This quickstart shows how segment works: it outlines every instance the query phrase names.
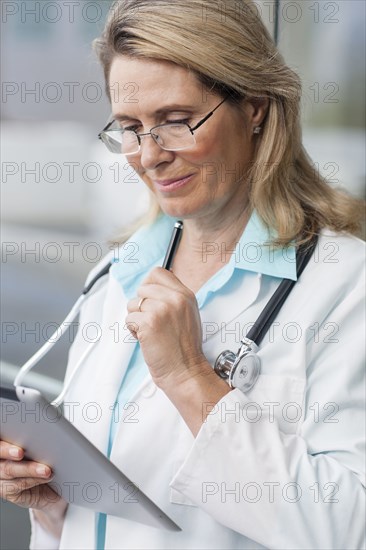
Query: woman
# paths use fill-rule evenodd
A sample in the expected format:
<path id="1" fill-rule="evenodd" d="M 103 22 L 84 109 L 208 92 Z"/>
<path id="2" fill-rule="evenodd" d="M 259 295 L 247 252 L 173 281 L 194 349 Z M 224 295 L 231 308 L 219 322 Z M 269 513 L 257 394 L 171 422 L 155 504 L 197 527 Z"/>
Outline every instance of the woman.
<path id="1" fill-rule="evenodd" d="M 178 533 L 165 532 L 119 518 L 94 515 L 90 510 L 68 505 L 61 499 L 50 505 L 49 469 L 37 475 L 35 463 L 23 460 L 23 452 L 1 444 L 2 491 L 11 482 L 14 488 L 8 499 L 32 508 L 33 548 L 363 548 L 362 341 L 363 243 L 353 235 L 359 226 L 360 208 L 356 201 L 333 189 L 316 173 L 301 143 L 299 116 L 300 86 L 298 77 L 286 66 L 250 2 L 217 2 L 185 0 L 173 4 L 166 0 L 122 0 L 115 4 L 103 35 L 95 44 L 104 69 L 113 115 L 101 137 L 111 151 L 123 153 L 151 191 L 152 205 L 149 216 L 129 241 L 136 255 L 125 245 L 118 250 L 118 262 L 112 268 L 108 283 L 87 301 L 81 316 L 79 333 L 69 358 L 68 377 L 86 345 L 82 329 L 88 322 L 100 323 L 102 339 L 75 381 L 65 401 L 78 402 L 73 421 L 86 436 L 107 454 L 135 483 L 183 529 Z M 295 248 L 319 234 L 315 253 L 260 345 L 261 373 L 255 386 L 247 393 L 231 388 L 212 368 L 219 353 L 227 348 L 235 351 L 283 278 L 296 280 Z M 170 272 L 160 268 L 176 218 L 184 221 L 183 235 Z M 83 404 L 98 402 L 103 414 L 96 425 L 82 415 Z"/>

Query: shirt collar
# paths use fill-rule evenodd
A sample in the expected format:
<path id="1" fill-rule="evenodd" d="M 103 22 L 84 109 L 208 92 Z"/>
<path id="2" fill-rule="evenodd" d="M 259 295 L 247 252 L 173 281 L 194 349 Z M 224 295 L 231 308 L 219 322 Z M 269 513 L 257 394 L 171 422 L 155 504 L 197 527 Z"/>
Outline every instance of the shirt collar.
<path id="1" fill-rule="evenodd" d="M 133 236 L 116 251 L 116 253 L 111 270 L 112 275 L 119 281 L 123 288 L 125 293 L 128 298 L 135 296 L 135 292 L 142 280 L 151 269 L 157 265 L 161 265 L 166 252 L 174 225 L 177 220 L 165 215 L 161 215 L 150 225 L 141 227 Z"/>
<path id="2" fill-rule="evenodd" d="M 249 220 L 239 241 L 236 246 L 229 263 L 238 268 L 275 277 L 297 280 L 296 265 L 296 249 L 292 243 L 287 247 L 274 248 L 274 246 L 268 243 L 276 236 L 275 232 L 268 229 L 254 210 Z M 221 252 L 225 254 L 225 248 L 222 246 Z"/>
<path id="3" fill-rule="evenodd" d="M 232 269 L 236 268 L 280 278 L 285 278 L 297 280 L 296 271 L 296 251 L 294 245 L 276 249 L 271 245 L 266 244 L 275 234 L 267 229 L 255 211 L 251 216 L 238 243 L 233 251 L 228 250 L 223 243 L 206 243 L 206 251 L 207 257 L 219 248 L 224 264 L 226 254 L 231 256 L 229 265 Z M 148 271 L 157 265 L 161 265 L 166 252 L 174 225 L 177 220 L 162 213 L 152 225 L 142 227 L 125 243 L 118 250 L 112 268 L 112 274 L 122 285 L 128 298 L 135 295 L 135 291 Z"/>

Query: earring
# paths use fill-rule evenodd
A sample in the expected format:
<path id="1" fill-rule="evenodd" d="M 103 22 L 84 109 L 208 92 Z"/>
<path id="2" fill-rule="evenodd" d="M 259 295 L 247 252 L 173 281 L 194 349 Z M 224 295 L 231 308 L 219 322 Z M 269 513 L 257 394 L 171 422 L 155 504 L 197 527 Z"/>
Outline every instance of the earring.
<path id="1" fill-rule="evenodd" d="M 258 126 L 253 129 L 253 134 L 260 134 L 262 129 L 262 127 L 260 126 Z"/>

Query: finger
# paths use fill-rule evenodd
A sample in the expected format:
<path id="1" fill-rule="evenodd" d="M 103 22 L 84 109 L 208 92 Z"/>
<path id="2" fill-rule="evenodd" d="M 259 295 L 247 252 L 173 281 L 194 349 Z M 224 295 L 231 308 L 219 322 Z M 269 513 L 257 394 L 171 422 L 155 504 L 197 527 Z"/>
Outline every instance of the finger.
<path id="1" fill-rule="evenodd" d="M 142 284 L 146 284 L 155 283 L 178 290 L 179 289 L 188 289 L 183 284 L 174 274 L 174 273 L 161 267 L 155 267 L 147 276 L 142 282 Z"/>
<path id="2" fill-rule="evenodd" d="M 138 339 L 137 333 L 138 335 L 139 326 L 136 322 L 127 320 L 128 316 L 127 316 L 125 321 L 126 321 L 125 327 L 126 326 L 132 336 L 136 339 Z M 133 314 L 128 314 L 131 315 Z"/>
<path id="3" fill-rule="evenodd" d="M 142 284 L 138 289 L 137 293 L 139 298 L 151 298 L 165 302 L 169 301 L 174 302 L 174 300 L 179 298 L 190 299 L 195 298 L 194 294 L 191 290 L 187 288 L 182 285 L 178 288 L 167 287 L 157 283 L 149 283 L 145 284 Z"/>
<path id="4" fill-rule="evenodd" d="M 0 465 L 0 478 L 3 480 L 7 480 L 21 478 L 33 478 L 44 479 L 49 480 L 52 474 L 51 468 L 47 465 L 46 465 L 31 461 L 23 461 L 19 462 L 12 460 L 1 460 Z"/>
<path id="5" fill-rule="evenodd" d="M 0 440 L 0 459 L 18 460 L 22 460 L 24 457 L 24 450 L 19 447 L 7 442 Z"/>
<path id="6" fill-rule="evenodd" d="M 140 304 L 141 298 L 142 297 L 138 296 L 137 297 L 130 299 L 127 304 L 127 309 L 128 313 L 138 312 L 142 312 L 142 301 Z M 129 327 L 128 327 L 129 329 L 131 328 Z"/>
<path id="7" fill-rule="evenodd" d="M 26 478 L 13 479 L 9 480 L 1 480 L 0 487 L 1 485 L 1 497 L 7 499 L 15 497 L 22 492 L 33 488 L 39 486 L 49 483 L 50 480 L 41 479 L 37 478 L 26 477 Z"/>
<path id="8" fill-rule="evenodd" d="M 137 296 L 129 301 L 127 305 L 127 309 L 129 313 L 136 312 L 143 312 L 143 304 L 144 302 L 146 308 L 145 300 L 152 299 L 165 305 L 170 303 L 173 306 L 178 308 L 184 305 L 186 301 L 193 303 L 196 303 L 196 296 L 191 290 L 183 285 L 178 280 L 178 286 L 165 286 L 160 283 L 144 282 L 138 289 Z"/>
<path id="9" fill-rule="evenodd" d="M 142 326 L 140 320 L 141 322 L 141 313 L 139 312 L 131 312 L 126 316 L 125 321 L 126 326 L 128 330 L 129 330 L 133 337 L 139 340 L 139 336 L 141 333 Z M 146 313 L 145 311 L 145 315 L 146 317 Z"/>
<path id="10" fill-rule="evenodd" d="M 161 302 L 165 304 L 173 304 L 177 302 L 178 297 L 182 297 L 182 293 L 178 293 L 170 289 L 157 284 L 147 284 L 141 286 L 138 290 L 138 296 L 133 298 L 129 301 L 127 305 L 127 309 L 129 313 L 136 312 L 143 312 L 150 308 L 146 307 L 148 302 L 153 299 L 156 302 Z M 149 305 L 151 306 L 151 302 Z"/>
<path id="11" fill-rule="evenodd" d="M 30 480 L 25 480 L 25 483 L 20 487 L 11 486 L 11 482 L 8 482 L 6 487 L 1 492 L 1 497 L 19 506 L 30 508 L 40 509 L 57 502 L 61 497 L 55 493 L 49 485 L 45 484 L 39 484 L 39 482 L 33 486 L 28 487 Z"/>

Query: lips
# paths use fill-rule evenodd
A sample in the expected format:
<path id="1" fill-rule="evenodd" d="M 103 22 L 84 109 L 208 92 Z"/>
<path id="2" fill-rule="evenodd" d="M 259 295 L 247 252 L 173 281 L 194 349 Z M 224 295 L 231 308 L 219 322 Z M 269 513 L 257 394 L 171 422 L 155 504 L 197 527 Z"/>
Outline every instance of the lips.
<path id="1" fill-rule="evenodd" d="M 152 180 L 153 183 L 156 188 L 162 191 L 167 192 L 183 186 L 190 182 L 190 181 L 194 175 L 195 174 L 189 174 L 187 175 L 179 178 L 160 180 Z"/>

